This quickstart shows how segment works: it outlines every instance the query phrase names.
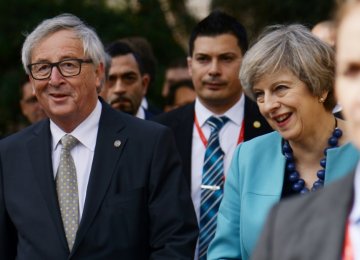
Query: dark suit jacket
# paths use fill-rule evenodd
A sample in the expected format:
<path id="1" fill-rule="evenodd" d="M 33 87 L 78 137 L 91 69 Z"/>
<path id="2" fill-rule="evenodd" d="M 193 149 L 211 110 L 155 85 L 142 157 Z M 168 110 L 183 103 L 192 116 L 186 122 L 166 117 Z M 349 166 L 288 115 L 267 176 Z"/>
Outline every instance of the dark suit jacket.
<path id="1" fill-rule="evenodd" d="M 352 205 L 353 192 L 353 184 L 354 174 L 349 174 L 342 179 L 332 184 L 317 192 L 307 195 L 286 200 L 276 204 L 269 214 L 268 219 L 252 258 L 254 260 L 328 260 L 337 260 L 341 259 L 343 248 L 346 222 Z"/>
<path id="2" fill-rule="evenodd" d="M 152 103 L 152 102 L 149 101 L 148 104 L 148 108 L 146 109 L 150 114 L 154 115 L 154 116 L 162 113 L 163 111 Z"/>
<path id="3" fill-rule="evenodd" d="M 48 119 L 0 141 L 0 259 L 72 259 L 192 259 L 197 239 L 197 223 L 188 189 L 182 174 L 180 161 L 170 129 L 113 110 L 102 101 L 102 110 L 93 162 L 88 185 L 84 210 L 73 249 L 69 255 L 58 204 L 51 157 L 51 136 Z M 120 148 L 114 145 L 115 140 L 121 140 Z"/>
<path id="4" fill-rule="evenodd" d="M 194 125 L 195 103 L 190 104 L 152 118 L 155 121 L 171 128 L 174 132 L 176 143 L 182 159 L 184 171 L 184 173 L 189 184 L 191 183 L 191 158 L 193 126 Z M 272 131 L 272 130 L 266 121 L 262 116 L 259 111 L 256 103 L 253 102 L 246 97 L 245 102 L 244 122 L 245 126 L 244 133 L 244 140 L 249 140 L 255 137 Z M 253 123 L 257 121 L 260 123 L 260 127 L 255 128 Z M 234 142 L 237 142 L 238 136 L 234 137 Z"/>

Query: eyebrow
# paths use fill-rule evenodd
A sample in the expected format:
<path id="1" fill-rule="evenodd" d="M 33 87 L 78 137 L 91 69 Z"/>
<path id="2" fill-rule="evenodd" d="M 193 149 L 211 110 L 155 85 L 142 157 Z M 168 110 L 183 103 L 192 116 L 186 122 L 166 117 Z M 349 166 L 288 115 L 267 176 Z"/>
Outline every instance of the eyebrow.
<path id="1" fill-rule="evenodd" d="M 58 61 L 53 61 L 55 62 L 59 62 L 64 60 L 73 59 L 84 59 L 82 58 L 78 58 L 74 56 L 67 56 L 69 55 L 61 57 Z M 45 59 L 40 59 L 31 63 L 54 63 L 50 61 L 51 60 Z"/>

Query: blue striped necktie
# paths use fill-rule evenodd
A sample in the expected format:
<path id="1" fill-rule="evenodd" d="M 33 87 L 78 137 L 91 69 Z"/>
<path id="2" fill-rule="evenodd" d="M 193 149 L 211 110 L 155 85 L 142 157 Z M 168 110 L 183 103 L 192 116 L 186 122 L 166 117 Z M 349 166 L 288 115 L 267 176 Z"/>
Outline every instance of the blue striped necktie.
<path id="1" fill-rule="evenodd" d="M 200 218 L 199 252 L 199 260 L 206 260 L 207 250 L 209 244 L 214 236 L 216 228 L 216 221 L 218 210 L 223 194 L 224 172 L 223 160 L 224 154 L 220 146 L 219 135 L 220 130 L 229 119 L 225 116 L 217 117 L 212 116 L 207 120 L 207 124 L 211 127 L 211 133 L 206 147 L 203 170 L 202 176 L 201 195 Z"/>

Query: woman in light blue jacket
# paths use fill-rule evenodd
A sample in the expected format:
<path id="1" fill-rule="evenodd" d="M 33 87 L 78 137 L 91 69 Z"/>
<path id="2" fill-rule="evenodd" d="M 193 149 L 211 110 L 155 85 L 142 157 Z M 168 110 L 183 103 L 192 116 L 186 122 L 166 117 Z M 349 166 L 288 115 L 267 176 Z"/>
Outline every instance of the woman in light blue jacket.
<path id="1" fill-rule="evenodd" d="M 261 35 L 258 41 L 244 56 L 240 76 L 245 93 L 256 101 L 262 114 L 276 131 L 241 144 L 234 153 L 233 159 L 224 189 L 224 196 L 219 210 L 215 237 L 208 250 L 208 259 L 249 259 L 260 233 L 268 212 L 273 204 L 284 198 L 298 194 L 304 194 L 314 191 L 346 174 L 354 168 L 359 157 L 357 150 L 348 141 L 345 127 L 346 122 L 333 116 L 332 111 L 336 104 L 334 93 L 334 53 L 331 47 L 317 39 L 308 29 L 301 25 L 279 26 L 271 26 Z"/>

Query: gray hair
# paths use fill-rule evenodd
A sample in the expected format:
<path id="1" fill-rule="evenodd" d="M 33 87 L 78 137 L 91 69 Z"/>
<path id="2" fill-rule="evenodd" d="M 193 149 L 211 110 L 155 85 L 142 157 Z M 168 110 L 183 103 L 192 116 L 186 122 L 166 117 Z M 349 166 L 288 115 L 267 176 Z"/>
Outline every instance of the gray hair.
<path id="1" fill-rule="evenodd" d="M 46 37 L 61 30 L 72 30 L 78 38 L 82 41 L 84 50 L 84 55 L 88 56 L 92 60 L 94 65 L 97 66 L 101 63 L 105 65 L 105 53 L 103 45 L 96 33 L 95 30 L 88 26 L 81 20 L 77 17 L 71 14 L 64 13 L 53 18 L 47 19 L 40 23 L 26 38 L 22 48 L 22 63 L 25 70 L 28 75 L 30 73 L 27 67 L 31 62 L 31 58 L 32 52 L 38 43 Z"/>
<path id="2" fill-rule="evenodd" d="M 99 87 L 98 86 L 97 91 L 99 94 L 102 90 L 105 84 L 109 77 L 109 74 L 112 62 L 112 58 L 109 54 L 105 52 L 104 63 L 104 77 L 101 81 L 101 83 Z"/>
<path id="3" fill-rule="evenodd" d="M 335 71 L 334 58 L 334 51 L 329 45 L 323 42 L 312 34 L 304 25 L 297 24 L 291 25 L 276 25 L 267 27 L 256 42 L 244 56 L 240 72 L 240 80 L 245 93 L 255 101 L 253 90 L 254 85 L 265 75 L 275 73 L 283 69 L 287 69 L 304 82 L 312 94 L 319 97 L 325 92 L 329 92 L 324 105 L 326 110 L 332 110 L 336 103 L 334 92 L 334 75 Z"/>

